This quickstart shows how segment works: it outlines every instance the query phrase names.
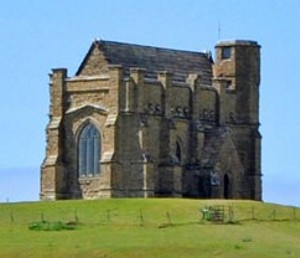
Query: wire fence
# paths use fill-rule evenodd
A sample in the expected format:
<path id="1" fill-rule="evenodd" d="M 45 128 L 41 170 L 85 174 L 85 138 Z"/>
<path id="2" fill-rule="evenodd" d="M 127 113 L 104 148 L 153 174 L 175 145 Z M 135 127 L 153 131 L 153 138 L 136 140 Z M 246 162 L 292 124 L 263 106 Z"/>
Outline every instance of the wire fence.
<path id="1" fill-rule="evenodd" d="M 27 225 L 35 221 L 60 221 L 81 223 L 88 226 L 98 225 L 105 226 L 123 226 L 154 227 L 162 228 L 171 226 L 175 226 L 195 224 L 223 224 L 236 223 L 259 222 L 300 222 L 300 212 L 299 208 L 293 207 L 288 207 L 280 208 L 269 206 L 247 206 L 243 207 L 232 205 L 215 205 L 200 207 L 196 209 L 177 210 L 173 209 L 159 210 L 145 210 L 141 209 L 137 210 L 111 209 L 99 210 L 95 209 L 93 213 L 77 208 L 65 210 L 53 210 L 49 211 L 45 210 L 27 210 L 25 211 L 8 206 L 0 210 L 0 225 Z"/>
<path id="2" fill-rule="evenodd" d="M 298 214 L 299 210 L 295 207 L 277 208 L 276 207 L 270 208 L 271 207 L 265 208 L 261 208 L 253 206 L 247 207 L 242 209 L 234 207 L 233 205 L 228 206 L 220 205 L 216 205 L 212 206 L 208 206 L 201 210 L 202 214 L 202 220 L 214 222 L 233 223 L 252 221 L 272 222 L 289 221 L 300 221 L 300 218 Z"/>

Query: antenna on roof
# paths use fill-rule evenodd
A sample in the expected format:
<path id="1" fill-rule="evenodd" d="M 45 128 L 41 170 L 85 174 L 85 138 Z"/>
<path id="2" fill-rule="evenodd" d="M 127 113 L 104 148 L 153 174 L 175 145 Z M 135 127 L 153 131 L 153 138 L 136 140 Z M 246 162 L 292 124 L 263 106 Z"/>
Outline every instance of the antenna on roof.
<path id="1" fill-rule="evenodd" d="M 219 18 L 218 23 L 218 41 L 220 41 L 221 37 L 221 22 Z"/>

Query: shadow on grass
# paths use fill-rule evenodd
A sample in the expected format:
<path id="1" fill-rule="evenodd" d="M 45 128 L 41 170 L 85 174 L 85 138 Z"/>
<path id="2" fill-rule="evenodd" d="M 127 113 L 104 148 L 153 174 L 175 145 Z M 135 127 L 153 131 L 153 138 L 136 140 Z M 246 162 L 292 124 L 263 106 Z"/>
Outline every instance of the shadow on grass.
<path id="1" fill-rule="evenodd" d="M 174 227 L 180 227 L 194 225 L 242 225 L 241 221 L 233 221 L 217 222 L 203 221 L 205 220 L 201 221 L 197 221 L 181 223 L 163 223 L 158 226 L 158 228 L 163 229 L 163 228 Z"/>

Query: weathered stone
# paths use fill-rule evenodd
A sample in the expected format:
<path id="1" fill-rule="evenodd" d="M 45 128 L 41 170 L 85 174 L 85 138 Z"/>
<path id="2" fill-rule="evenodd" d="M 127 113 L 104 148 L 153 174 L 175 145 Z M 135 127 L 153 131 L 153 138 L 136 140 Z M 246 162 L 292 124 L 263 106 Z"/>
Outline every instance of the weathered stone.
<path id="1" fill-rule="evenodd" d="M 141 46 L 107 41 L 95 41 L 92 45 L 75 76 L 68 78 L 66 69 L 54 69 L 50 77 L 50 92 L 51 96 L 50 119 L 47 129 L 47 143 L 46 156 L 41 169 L 41 200 L 80 198 L 88 199 L 122 197 L 152 197 L 156 196 L 248 199 L 261 200 L 261 174 L 260 159 L 261 139 L 259 129 L 260 46 L 254 41 L 241 41 L 221 42 L 216 47 L 216 59 L 214 64 L 208 55 L 201 53 Z M 93 174 L 79 175 L 79 139 L 82 129 L 88 124 L 92 124 L 99 132 L 101 146 L 93 146 L 100 149 L 99 158 L 99 170 Z"/>

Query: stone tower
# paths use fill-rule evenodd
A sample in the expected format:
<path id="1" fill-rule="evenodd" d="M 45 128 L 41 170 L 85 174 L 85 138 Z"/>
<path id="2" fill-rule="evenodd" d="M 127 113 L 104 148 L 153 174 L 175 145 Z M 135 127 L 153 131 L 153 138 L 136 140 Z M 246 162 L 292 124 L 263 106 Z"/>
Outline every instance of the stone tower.
<path id="1" fill-rule="evenodd" d="M 216 47 L 216 62 L 214 65 L 214 77 L 218 80 L 223 80 L 225 84 L 223 89 L 218 89 L 228 93 L 221 95 L 225 97 L 220 99 L 220 104 L 225 103 L 226 108 L 220 107 L 221 111 L 230 116 L 224 116 L 220 121 L 230 124 L 233 132 L 233 138 L 242 162 L 245 167 L 246 180 L 245 189 L 248 187 L 249 195 L 251 199 L 261 199 L 261 166 L 260 161 L 261 151 L 261 136 L 259 132 L 259 95 L 260 73 L 260 47 L 256 42 L 237 40 L 238 41 L 221 42 Z M 228 96 L 232 94 L 234 98 Z"/>
<path id="2" fill-rule="evenodd" d="M 74 77 L 68 77 L 66 69 L 53 69 L 50 79 L 50 119 L 47 129 L 47 145 L 46 156 L 41 169 L 41 199 L 47 200 L 76 198 L 149 197 L 159 196 L 209 198 L 228 198 L 261 200 L 261 187 L 259 111 L 260 45 L 252 41 L 228 41 L 217 44 L 215 63 L 209 54 L 196 52 L 168 49 L 107 41 L 94 41 Z"/>

